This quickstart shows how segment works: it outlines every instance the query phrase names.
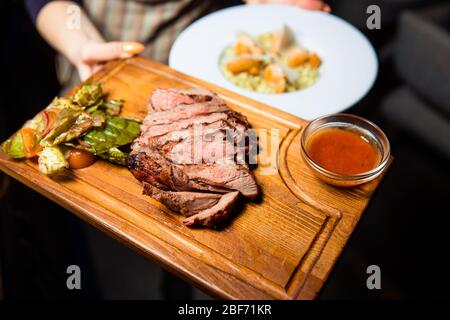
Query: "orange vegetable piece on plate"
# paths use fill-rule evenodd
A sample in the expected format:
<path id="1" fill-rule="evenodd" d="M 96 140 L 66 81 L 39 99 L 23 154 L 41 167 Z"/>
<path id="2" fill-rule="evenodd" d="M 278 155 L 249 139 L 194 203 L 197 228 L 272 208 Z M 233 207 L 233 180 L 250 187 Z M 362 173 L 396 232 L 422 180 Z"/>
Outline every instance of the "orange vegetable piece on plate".
<path id="1" fill-rule="evenodd" d="M 285 26 L 280 30 L 270 34 L 269 43 L 269 53 L 275 55 L 279 55 L 281 54 L 283 50 L 285 50 L 292 44 L 293 38 L 292 30 L 289 27 Z"/>
<path id="2" fill-rule="evenodd" d="M 319 67 L 321 63 L 321 61 L 318 55 L 314 53 L 313 53 L 309 55 L 309 60 L 308 58 L 307 64 L 311 67 L 315 69 Z"/>
<path id="3" fill-rule="evenodd" d="M 237 55 L 246 54 L 263 54 L 263 50 L 259 47 L 251 37 L 244 33 L 243 33 L 238 36 L 238 37 L 235 43 L 234 44 L 234 50 Z"/>
<path id="4" fill-rule="evenodd" d="M 255 76 L 259 75 L 260 71 L 260 70 L 259 66 L 255 66 L 251 67 L 248 71 L 249 74 L 253 76 Z"/>
<path id="5" fill-rule="evenodd" d="M 233 60 L 228 63 L 227 67 L 229 71 L 235 74 L 242 72 L 247 71 L 254 67 L 258 67 L 259 63 L 259 61 L 260 60 L 249 57 L 237 57 L 237 58 Z"/>
<path id="6" fill-rule="evenodd" d="M 278 64 L 274 63 L 269 65 L 268 65 L 264 73 L 264 79 L 268 85 L 269 85 L 274 88 L 275 92 L 277 93 L 281 93 L 285 91 L 286 85 L 286 79 L 284 73 L 282 69 Z"/>
<path id="7" fill-rule="evenodd" d="M 269 49 L 269 53 L 274 55 L 278 55 L 279 54 L 281 50 L 281 46 L 282 40 L 281 35 L 278 33 L 272 33 L 270 36 Z"/>
<path id="8" fill-rule="evenodd" d="M 247 45 L 241 41 L 237 40 L 234 46 L 234 50 L 236 54 L 240 55 L 241 54 L 250 54 L 251 52 L 251 48 Z"/>
<path id="9" fill-rule="evenodd" d="M 293 68 L 298 67 L 302 65 L 308 60 L 309 56 L 308 52 L 299 48 L 293 48 L 288 52 L 287 59 L 287 63 L 289 67 Z"/>

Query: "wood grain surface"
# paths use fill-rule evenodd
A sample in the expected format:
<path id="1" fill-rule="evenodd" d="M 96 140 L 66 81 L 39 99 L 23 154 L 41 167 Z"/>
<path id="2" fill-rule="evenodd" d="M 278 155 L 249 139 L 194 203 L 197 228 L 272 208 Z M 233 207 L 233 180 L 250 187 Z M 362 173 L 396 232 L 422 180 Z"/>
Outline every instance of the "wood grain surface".
<path id="1" fill-rule="evenodd" d="M 33 161 L 13 161 L 0 152 L 0 169 L 25 184 L 169 270 L 216 297 L 231 299 L 312 299 L 317 295 L 361 216 L 381 178 L 359 187 L 348 189 L 340 189 L 329 186 L 317 179 L 301 159 L 300 150 L 300 134 L 307 121 L 218 87 L 177 72 L 163 65 L 139 57 L 109 63 L 103 71 L 94 75 L 91 81 L 99 81 L 111 98 L 124 98 L 126 102 L 121 115 L 140 120 L 146 115 L 146 102 L 152 90 L 158 87 L 170 87 L 183 88 L 201 86 L 219 93 L 231 107 L 247 116 L 252 126 L 257 129 L 272 129 L 279 137 L 279 145 L 273 147 L 278 156 L 279 168 L 272 174 L 267 175 L 262 164 L 254 172 L 263 194 L 261 201 L 254 203 L 242 203 L 233 221 L 221 230 L 199 229 L 189 229 L 181 223 L 182 217 L 171 212 L 152 198 L 142 195 L 142 187 L 127 169 L 100 160 L 88 168 L 66 172 L 62 178 L 53 180 L 39 173 Z"/>

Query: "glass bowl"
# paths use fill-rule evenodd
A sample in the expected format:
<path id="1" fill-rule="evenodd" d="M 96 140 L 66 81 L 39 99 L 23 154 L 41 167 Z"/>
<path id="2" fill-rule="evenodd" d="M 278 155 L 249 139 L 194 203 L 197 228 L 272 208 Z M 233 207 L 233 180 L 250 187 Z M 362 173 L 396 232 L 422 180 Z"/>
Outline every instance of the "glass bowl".
<path id="1" fill-rule="evenodd" d="M 351 187 L 365 183 L 374 179 L 384 171 L 389 161 L 390 155 L 390 144 L 384 132 L 377 126 L 373 123 L 361 117 L 348 114 L 334 114 L 319 118 L 309 123 L 303 131 L 301 138 L 301 153 L 304 160 L 318 178 L 331 185 L 341 187 Z M 356 174 L 341 174 L 330 171 L 322 167 L 314 161 L 308 153 L 307 145 L 309 140 L 315 133 L 324 128 L 337 128 L 350 131 L 356 133 L 369 142 L 372 146 L 376 148 L 379 153 L 378 161 L 376 167 L 369 171 Z"/>

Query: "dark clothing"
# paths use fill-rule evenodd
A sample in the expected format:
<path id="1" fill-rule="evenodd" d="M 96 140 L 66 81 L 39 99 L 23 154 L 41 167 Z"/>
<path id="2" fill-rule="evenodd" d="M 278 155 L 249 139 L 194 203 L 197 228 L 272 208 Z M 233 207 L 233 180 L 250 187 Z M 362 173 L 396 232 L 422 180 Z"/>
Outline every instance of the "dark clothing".
<path id="1" fill-rule="evenodd" d="M 36 23 L 37 16 L 39 12 L 45 5 L 54 0 L 25 0 L 25 6 L 33 22 Z M 81 3 L 81 0 L 74 0 L 74 2 Z"/>

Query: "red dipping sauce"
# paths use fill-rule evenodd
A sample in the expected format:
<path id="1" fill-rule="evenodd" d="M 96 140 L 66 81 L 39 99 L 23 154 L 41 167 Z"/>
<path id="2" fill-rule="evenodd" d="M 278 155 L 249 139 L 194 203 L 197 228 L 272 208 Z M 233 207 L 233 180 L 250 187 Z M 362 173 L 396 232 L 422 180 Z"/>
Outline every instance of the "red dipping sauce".
<path id="1" fill-rule="evenodd" d="M 313 161 L 326 170 L 339 174 L 349 175 L 358 174 L 370 171 L 379 165 L 381 156 L 380 152 L 376 145 L 365 137 L 357 132 L 336 128 L 323 128 L 312 134 L 307 143 L 306 147 L 308 154 Z"/>

